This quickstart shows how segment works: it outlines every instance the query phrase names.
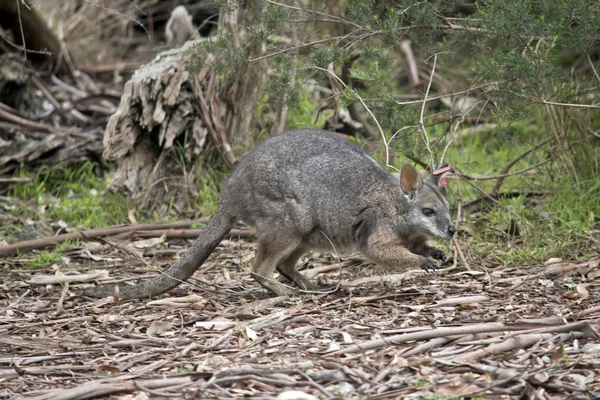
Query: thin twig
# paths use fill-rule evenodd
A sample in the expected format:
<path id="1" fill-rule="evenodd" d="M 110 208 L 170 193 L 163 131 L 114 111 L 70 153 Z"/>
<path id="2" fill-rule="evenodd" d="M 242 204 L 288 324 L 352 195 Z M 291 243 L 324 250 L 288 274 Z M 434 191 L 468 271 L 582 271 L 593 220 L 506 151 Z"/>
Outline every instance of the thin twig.
<path id="1" fill-rule="evenodd" d="M 499 177 L 490 194 L 493 197 L 497 197 L 498 192 L 502 184 L 506 177 L 511 175 L 507 175 L 510 169 L 518 162 L 535 150 L 536 150 L 554 139 L 554 137 L 551 137 L 535 145 L 506 164 L 502 170 Z"/>
<path id="2" fill-rule="evenodd" d="M 353 22 L 337 16 L 328 14 L 313 10 L 301 8 L 276 2 L 271 0 L 265 0 L 269 3 L 282 7 L 292 9 L 298 11 L 317 15 L 332 19 L 334 21 L 350 25 L 358 29 L 365 29 L 364 27 L 357 24 Z"/>
<path id="3" fill-rule="evenodd" d="M 600 76 L 597 71 L 593 63 L 589 54 L 587 54 L 587 59 L 589 63 L 591 68 L 592 68 L 593 73 L 597 80 L 600 81 Z"/>
<path id="4" fill-rule="evenodd" d="M 379 122 L 367 105 L 365 103 L 361 96 L 354 90 L 354 94 L 358 99 L 369 114 L 376 124 L 385 147 L 386 155 L 386 166 L 394 169 L 398 171 L 396 168 L 389 164 L 389 143 L 386 138 L 383 130 Z M 317 69 L 333 75 L 334 78 L 338 81 L 346 88 L 347 86 L 341 78 L 331 71 L 320 67 L 314 67 Z"/>
<path id="5" fill-rule="evenodd" d="M 497 85 L 501 82 L 498 81 L 494 81 L 477 86 L 461 91 L 440 95 L 433 97 L 429 97 L 426 102 L 442 99 L 442 98 L 453 97 L 459 95 L 468 93 L 484 88 Z M 413 100 L 409 101 L 401 102 L 395 101 L 394 103 L 397 105 L 404 105 L 421 104 L 424 100 Z M 368 99 L 371 100 L 380 100 L 378 99 Z"/>
<path id="6" fill-rule="evenodd" d="M 331 38 L 322 39 L 311 42 L 298 45 L 282 49 L 268 54 L 248 60 L 249 63 L 253 63 L 267 58 L 271 58 L 279 54 L 312 46 L 319 44 L 325 43 L 345 38 L 347 35 L 342 36 L 338 36 Z"/>
<path id="7" fill-rule="evenodd" d="M 465 269 L 470 271 L 472 270 L 466 258 L 463 253 L 455 236 L 452 239 L 452 243 L 458 254 L 465 268 Z"/>
<path id="8" fill-rule="evenodd" d="M 429 138 L 426 131 L 424 123 L 424 114 L 428 96 L 429 94 L 435 72 L 436 65 L 437 61 L 437 54 L 434 54 L 434 59 L 431 73 L 429 81 L 421 109 L 420 117 L 419 122 L 419 131 L 423 136 L 426 148 L 429 153 L 430 157 L 430 161 L 429 163 L 432 171 L 435 167 L 431 164 L 433 163 L 433 154 L 430 147 Z"/>
<path id="9" fill-rule="evenodd" d="M 15 0 L 17 3 L 17 14 L 18 18 L 21 37 L 23 42 L 23 46 L 24 52 L 23 52 L 25 61 L 27 58 L 27 51 L 24 50 L 27 48 L 26 43 L 24 32 L 23 23 L 21 15 L 21 8 L 20 10 L 21 3 L 25 4 L 27 3 L 20 1 L 22 0 Z"/>
<path id="10" fill-rule="evenodd" d="M 574 108 L 595 109 L 600 109 L 600 105 L 591 105 L 579 104 L 567 103 L 563 103 L 548 101 L 542 98 L 541 101 L 543 104 L 555 106 L 568 107 Z"/>
<path id="11" fill-rule="evenodd" d="M 551 161 L 553 159 L 552 157 L 526 168 L 510 173 L 500 175 L 492 176 L 471 176 L 460 173 L 460 177 L 465 180 L 469 181 L 470 180 L 482 181 L 487 180 L 492 180 L 501 179 L 512 176 L 518 175 L 529 171 L 539 167 Z"/>
<path id="12" fill-rule="evenodd" d="M 440 158 L 440 161 L 439 165 L 442 165 L 447 151 L 453 142 L 456 136 L 457 131 L 460 125 L 464 122 L 465 118 L 465 115 L 460 115 L 454 127 L 455 128 L 451 130 L 450 138 L 444 149 Z"/>

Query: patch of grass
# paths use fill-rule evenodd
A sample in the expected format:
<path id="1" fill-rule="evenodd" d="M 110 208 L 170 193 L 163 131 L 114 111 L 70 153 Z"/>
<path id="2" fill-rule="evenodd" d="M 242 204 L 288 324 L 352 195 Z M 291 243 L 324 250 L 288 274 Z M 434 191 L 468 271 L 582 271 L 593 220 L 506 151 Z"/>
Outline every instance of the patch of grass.
<path id="1" fill-rule="evenodd" d="M 227 175 L 209 167 L 205 167 L 200 174 L 197 175 L 198 193 L 198 199 L 199 203 L 198 208 L 202 215 L 211 215 L 215 213 L 217 209 L 218 203 L 223 186 L 227 178 Z"/>
<path id="2" fill-rule="evenodd" d="M 566 259 L 584 259 L 592 255 L 594 251 L 591 240 L 586 239 L 590 231 L 598 228 L 597 216 L 600 211 L 600 203 L 597 199 L 600 191 L 600 176 L 588 170 L 579 180 L 564 170 L 570 155 L 556 157 L 553 162 L 532 172 L 507 178 L 500 189 L 502 193 L 521 193 L 518 197 L 500 200 L 498 205 L 466 217 L 481 227 L 471 242 L 471 247 L 475 254 L 495 265 L 537 264 L 554 257 Z M 497 175 L 507 163 L 530 148 L 533 144 L 542 140 L 540 135 L 534 133 L 544 129 L 544 124 L 518 124 L 497 128 L 466 138 L 450 152 L 451 163 L 466 173 L 476 175 Z M 520 170 L 548 158 L 547 149 L 540 149 L 533 152 L 513 166 L 511 171 Z M 476 190 L 465 182 L 460 182 L 460 193 L 463 203 L 482 196 Z M 581 153 L 587 160 L 580 156 L 578 163 L 594 165 L 594 158 L 600 157 L 600 149 L 596 148 L 594 152 Z M 489 194 L 496 180 L 473 182 Z M 456 185 L 453 180 L 450 184 L 450 201 L 454 203 L 459 195 Z M 539 197 L 533 193 L 545 193 Z"/>
<path id="3" fill-rule="evenodd" d="M 34 258 L 30 260 L 25 262 L 25 265 L 32 268 L 43 268 L 50 265 L 57 263 L 62 260 L 62 256 L 59 252 L 53 251 L 54 252 L 47 251 L 43 251 L 37 254 Z"/>
<path id="4" fill-rule="evenodd" d="M 316 101 L 310 98 L 310 93 L 308 88 L 300 88 L 297 93 L 298 101 L 288 112 L 286 123 L 286 129 L 291 129 L 307 127 L 319 127 L 324 125 L 326 120 L 331 114 L 332 110 L 326 110 L 320 113 L 319 118 L 316 119 L 317 112 L 320 106 Z"/>
<path id="5" fill-rule="evenodd" d="M 51 221 L 63 220 L 70 225 L 85 228 L 91 228 L 118 224 L 127 222 L 128 204 L 126 197 L 120 194 L 109 193 L 106 187 L 109 177 L 96 175 L 97 163 L 87 162 L 80 165 L 49 171 L 42 167 L 32 174 L 26 171 L 21 171 L 17 174 L 22 177 L 29 176 L 33 178 L 32 182 L 14 186 L 8 195 L 23 201 L 16 206 L 15 214 L 34 219 L 44 216 Z"/>

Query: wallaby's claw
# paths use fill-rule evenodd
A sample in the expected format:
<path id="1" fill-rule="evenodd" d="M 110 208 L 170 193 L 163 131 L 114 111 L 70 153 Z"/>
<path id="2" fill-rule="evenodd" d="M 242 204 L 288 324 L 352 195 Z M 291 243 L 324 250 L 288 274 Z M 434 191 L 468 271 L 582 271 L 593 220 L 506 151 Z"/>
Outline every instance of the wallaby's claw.
<path id="1" fill-rule="evenodd" d="M 420 266 L 423 270 L 428 271 L 434 271 L 438 269 L 438 267 L 437 263 L 427 258 L 423 258 L 425 259 L 422 261 Z"/>
<path id="2" fill-rule="evenodd" d="M 442 251 L 442 250 L 435 248 L 430 251 L 430 256 L 435 259 L 442 261 L 443 264 L 446 264 L 449 260 L 448 256 Z"/>

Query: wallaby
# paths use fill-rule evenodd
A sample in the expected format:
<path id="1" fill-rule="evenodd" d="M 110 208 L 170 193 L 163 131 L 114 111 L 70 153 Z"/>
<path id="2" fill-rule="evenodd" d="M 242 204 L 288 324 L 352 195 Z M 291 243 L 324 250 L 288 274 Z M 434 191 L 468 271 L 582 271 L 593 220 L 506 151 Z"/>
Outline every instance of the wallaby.
<path id="1" fill-rule="evenodd" d="M 211 218 L 202 234 L 185 254 L 164 273 L 134 286 L 121 287 L 118 294 L 124 299 L 154 296 L 167 292 L 189 278 L 201 265 L 235 224 L 240 220 L 256 229 L 257 249 L 251 273 L 254 279 L 264 287 L 277 295 L 291 295 L 299 292 L 275 280 L 274 271 L 278 272 L 302 290 L 315 291 L 318 287 L 297 271 L 294 264 L 309 250 L 339 251 L 358 250 L 371 261 L 387 269 L 423 268 L 427 270 L 436 268 L 437 264 L 430 257 L 446 262 L 445 252 L 427 245 L 427 237 L 451 238 L 456 231 L 450 216 L 448 203 L 439 190 L 441 174 L 450 168 L 441 169 L 421 180 L 413 167 L 406 165 L 402 167 L 399 180 L 383 168 L 370 156 L 352 143 L 329 132 L 306 128 L 286 132 L 273 136 L 260 144 L 241 160 L 225 186 L 215 215 Z M 95 297 L 112 295 L 114 289 L 97 287 L 87 290 L 85 294 Z"/>

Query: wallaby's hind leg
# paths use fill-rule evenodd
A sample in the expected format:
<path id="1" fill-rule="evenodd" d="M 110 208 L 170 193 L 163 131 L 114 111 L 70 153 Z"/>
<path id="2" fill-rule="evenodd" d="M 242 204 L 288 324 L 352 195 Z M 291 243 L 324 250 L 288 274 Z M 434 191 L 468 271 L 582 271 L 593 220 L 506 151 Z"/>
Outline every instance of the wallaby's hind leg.
<path id="1" fill-rule="evenodd" d="M 289 296 L 298 294 L 298 291 L 288 287 L 279 282 L 274 279 L 274 273 L 280 260 L 287 258 L 293 253 L 295 246 L 279 244 L 270 240 L 261 240 L 258 244 L 256 255 L 252 268 L 251 275 L 261 286 L 279 296 Z"/>
<path id="2" fill-rule="evenodd" d="M 291 282 L 303 290 L 312 291 L 318 291 L 319 287 L 308 279 L 296 269 L 296 264 L 300 257 L 305 253 L 306 249 L 302 247 L 298 247 L 287 256 L 280 261 L 277 266 L 277 271 Z"/>

